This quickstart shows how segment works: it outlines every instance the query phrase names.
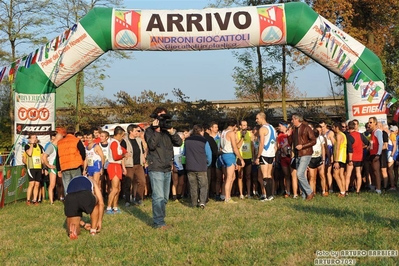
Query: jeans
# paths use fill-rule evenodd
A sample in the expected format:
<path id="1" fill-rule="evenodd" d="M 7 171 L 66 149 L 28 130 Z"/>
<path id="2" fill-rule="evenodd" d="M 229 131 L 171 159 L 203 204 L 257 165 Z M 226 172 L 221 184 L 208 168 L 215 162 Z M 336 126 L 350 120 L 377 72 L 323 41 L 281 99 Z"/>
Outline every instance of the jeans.
<path id="1" fill-rule="evenodd" d="M 311 194 L 313 192 L 309 184 L 306 176 L 305 173 L 307 169 L 309 163 L 311 159 L 311 155 L 307 155 L 309 156 L 304 156 L 296 158 L 297 173 L 298 183 L 300 188 L 306 195 L 307 196 Z M 306 196 L 304 195 L 303 195 L 304 197 Z"/>
<path id="2" fill-rule="evenodd" d="M 208 194 L 208 183 L 207 172 L 188 172 L 187 174 L 190 187 L 190 190 L 192 205 L 194 207 L 198 205 L 198 190 L 199 192 L 199 197 L 200 199 L 199 204 L 201 204 L 205 205 L 207 200 Z"/>
<path id="3" fill-rule="evenodd" d="M 79 167 L 74 169 L 64 170 L 62 172 L 62 180 L 64 188 L 65 194 L 67 193 L 67 189 L 70 182 L 74 177 L 81 176 L 82 174 L 81 168 Z"/>
<path id="4" fill-rule="evenodd" d="M 149 175 L 152 191 L 152 203 L 153 219 L 154 227 L 160 227 L 166 225 L 164 219 L 166 215 L 166 205 L 168 201 L 169 197 L 170 190 L 171 176 L 171 172 L 161 172 L 149 171 Z"/>

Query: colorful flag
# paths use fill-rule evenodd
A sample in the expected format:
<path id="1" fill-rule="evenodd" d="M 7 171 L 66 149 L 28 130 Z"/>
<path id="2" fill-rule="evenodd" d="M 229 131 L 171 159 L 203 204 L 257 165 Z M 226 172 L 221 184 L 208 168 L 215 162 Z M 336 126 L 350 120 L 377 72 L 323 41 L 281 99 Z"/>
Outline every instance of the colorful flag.
<path id="1" fill-rule="evenodd" d="M 25 61 L 25 65 L 24 63 L 25 68 L 29 68 L 31 64 L 32 56 L 33 53 L 31 52 L 27 57 Z"/>
<path id="2" fill-rule="evenodd" d="M 324 27 L 322 36 L 321 40 L 322 42 L 327 33 L 331 31 L 331 27 L 326 23 L 324 21 Z"/>
<path id="3" fill-rule="evenodd" d="M 20 61 L 20 59 L 18 59 L 18 60 L 12 63 L 9 71 L 9 81 L 11 82 L 15 79 L 16 73 L 17 72 Z"/>
<path id="4" fill-rule="evenodd" d="M 63 40 L 63 42 L 67 40 L 68 40 L 71 30 L 69 29 L 67 29 L 64 33 L 63 38 L 62 42 Z"/>
<path id="5" fill-rule="evenodd" d="M 355 76 L 354 80 L 352 81 L 352 85 L 353 83 L 355 89 L 358 90 L 361 84 L 370 80 L 361 70 L 358 70 L 357 74 Z"/>
<path id="6" fill-rule="evenodd" d="M 338 61 L 339 63 L 341 57 L 343 53 L 343 49 L 341 47 L 338 53 L 338 55 L 335 61 L 336 64 L 338 64 Z"/>
<path id="7" fill-rule="evenodd" d="M 382 111 L 386 100 L 389 98 L 390 94 L 385 91 L 381 98 L 380 102 L 378 106 L 378 108 L 381 112 Z"/>
<path id="8" fill-rule="evenodd" d="M 387 105 L 387 108 L 390 108 L 393 104 L 397 102 L 397 99 L 393 97 Z"/>
<path id="9" fill-rule="evenodd" d="M 339 69 L 345 60 L 347 56 L 348 55 L 344 54 L 343 55 L 338 65 L 338 67 Z"/>
<path id="10" fill-rule="evenodd" d="M 0 82 L 1 82 L 6 72 L 6 67 L 2 67 L 4 68 L 0 71 Z"/>
<path id="11" fill-rule="evenodd" d="M 32 56 L 31 64 L 35 64 L 37 60 L 38 50 L 40 49 L 36 49 L 33 55 Z"/>
<path id="12" fill-rule="evenodd" d="M 37 62 L 42 62 L 43 58 L 43 50 L 45 49 L 43 45 L 40 49 L 39 57 L 38 58 Z"/>
<path id="13" fill-rule="evenodd" d="M 48 59 L 49 55 L 48 54 L 51 48 L 51 44 L 49 43 L 47 43 L 44 50 L 44 55 L 45 59 Z"/>
<path id="14" fill-rule="evenodd" d="M 72 33 L 76 31 L 77 27 L 77 24 L 74 24 L 71 28 Z"/>
<path id="15" fill-rule="evenodd" d="M 334 58 L 336 52 L 338 47 L 339 47 L 337 43 L 334 48 L 334 50 L 331 58 Z"/>
<path id="16" fill-rule="evenodd" d="M 372 91 L 369 96 L 371 95 L 373 99 L 374 96 L 378 91 L 373 90 L 375 86 L 374 82 L 371 80 L 370 80 L 363 90 L 363 97 L 366 97 L 369 92 L 370 89 Z"/>
<path id="17" fill-rule="evenodd" d="M 356 73 L 354 78 L 352 82 L 352 85 L 355 86 L 355 85 L 358 81 L 360 78 L 361 73 L 362 75 L 362 71 L 359 69 Z"/>
<path id="18" fill-rule="evenodd" d="M 347 69 L 351 62 L 351 61 L 349 58 L 348 60 L 341 69 L 340 72 L 342 75 L 346 72 Z M 349 76 L 347 78 L 346 76 L 345 74 L 345 79 L 348 79 L 350 76 L 352 72 L 351 72 Z"/>
<path id="19" fill-rule="evenodd" d="M 394 121 L 398 122 L 399 118 L 399 106 L 396 110 L 394 115 L 393 118 Z"/>
<path id="20" fill-rule="evenodd" d="M 342 71 L 343 73 L 343 77 L 344 75 L 345 80 L 348 80 L 352 75 L 354 71 L 353 68 L 351 68 L 346 71 L 347 72 Z M 350 61 L 349 59 L 348 61 Z M 349 65 L 349 62 L 348 63 Z"/>

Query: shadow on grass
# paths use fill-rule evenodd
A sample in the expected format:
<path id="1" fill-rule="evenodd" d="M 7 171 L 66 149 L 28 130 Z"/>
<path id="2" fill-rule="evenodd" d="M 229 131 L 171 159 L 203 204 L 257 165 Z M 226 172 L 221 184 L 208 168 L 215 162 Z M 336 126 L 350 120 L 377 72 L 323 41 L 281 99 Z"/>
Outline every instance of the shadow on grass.
<path id="1" fill-rule="evenodd" d="M 123 211 L 128 214 L 133 216 L 141 221 L 145 224 L 151 227 L 153 227 L 152 211 L 152 202 L 151 200 L 147 200 L 144 202 L 145 206 L 138 206 L 132 205 L 128 207 L 124 207 L 124 203 L 120 202 L 119 205 L 122 211 Z M 190 199 L 182 199 L 176 202 L 172 201 L 168 201 L 166 209 L 167 208 L 173 208 L 173 205 L 178 204 L 179 204 L 192 209 Z M 150 207 L 150 213 L 148 213 L 148 207 Z"/>
<path id="2" fill-rule="evenodd" d="M 332 216 L 336 218 L 342 218 L 346 220 L 350 219 L 354 221 L 363 221 L 367 223 L 372 223 L 377 224 L 382 227 L 390 227 L 396 230 L 399 228 L 399 220 L 381 216 L 373 212 L 369 211 L 355 211 L 337 208 L 335 207 L 319 207 L 312 205 L 304 205 L 297 203 L 291 207 L 297 211 L 301 211 L 305 213 L 313 213 L 319 215 L 324 215 L 330 217 Z"/>
<path id="3" fill-rule="evenodd" d="M 147 207 L 148 204 L 151 208 L 152 201 L 148 200 L 143 203 L 147 206 L 140 206 L 132 205 L 128 207 L 125 207 L 125 206 L 121 204 L 119 205 L 122 211 L 133 216 L 141 221 L 145 224 L 151 227 L 153 227 L 153 223 L 152 216 L 151 216 L 144 210 L 143 209 Z M 152 207 L 151 209 L 151 214 L 152 212 Z"/>

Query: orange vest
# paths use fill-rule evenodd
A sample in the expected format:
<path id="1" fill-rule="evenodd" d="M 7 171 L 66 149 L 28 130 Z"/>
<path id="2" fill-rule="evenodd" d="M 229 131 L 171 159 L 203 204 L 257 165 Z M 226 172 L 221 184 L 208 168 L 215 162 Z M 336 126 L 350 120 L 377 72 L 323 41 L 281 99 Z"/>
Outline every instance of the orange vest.
<path id="1" fill-rule="evenodd" d="M 58 152 L 61 170 L 63 171 L 77 168 L 83 165 L 83 161 L 79 150 L 77 147 L 77 145 L 80 140 L 73 135 L 69 134 L 67 134 L 67 136 L 63 139 L 58 142 Z"/>

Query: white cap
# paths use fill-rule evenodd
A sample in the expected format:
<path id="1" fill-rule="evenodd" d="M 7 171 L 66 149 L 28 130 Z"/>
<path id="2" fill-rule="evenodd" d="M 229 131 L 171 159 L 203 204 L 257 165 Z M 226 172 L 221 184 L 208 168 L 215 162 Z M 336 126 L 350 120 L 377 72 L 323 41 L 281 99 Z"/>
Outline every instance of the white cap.
<path id="1" fill-rule="evenodd" d="M 390 131 L 394 131 L 392 132 L 397 131 L 398 131 L 398 127 L 393 125 L 390 126 Z"/>

